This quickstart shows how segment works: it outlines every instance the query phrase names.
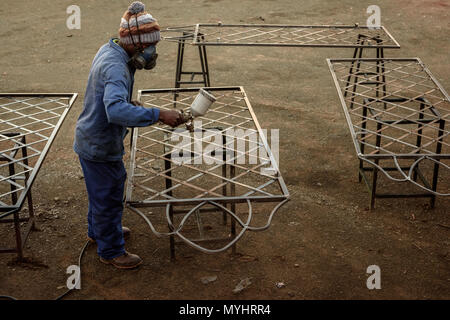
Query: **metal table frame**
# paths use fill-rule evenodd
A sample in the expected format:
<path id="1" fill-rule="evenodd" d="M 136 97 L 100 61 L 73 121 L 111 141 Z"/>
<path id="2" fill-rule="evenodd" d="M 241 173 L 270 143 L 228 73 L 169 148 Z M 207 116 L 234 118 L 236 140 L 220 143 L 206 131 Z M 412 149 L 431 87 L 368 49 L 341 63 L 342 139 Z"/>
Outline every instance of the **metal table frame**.
<path id="1" fill-rule="evenodd" d="M 175 89 L 185 85 L 195 85 L 202 84 L 207 87 L 211 87 L 210 75 L 206 50 L 206 46 L 263 47 L 303 47 L 326 48 L 355 48 L 353 58 L 362 58 L 364 49 L 376 49 L 376 58 L 384 58 L 384 49 L 399 49 L 400 45 L 384 26 L 378 29 L 373 29 L 366 26 L 352 25 L 282 25 L 260 24 L 199 24 L 188 26 L 167 28 L 163 33 L 181 32 L 181 36 L 169 36 L 163 37 L 164 40 L 178 42 L 178 48 L 175 81 Z M 201 71 L 187 71 L 183 70 L 185 46 L 190 40 L 191 45 L 198 46 Z M 237 28 L 243 31 L 235 32 L 232 36 L 243 36 L 239 38 L 230 40 L 224 40 L 220 37 L 214 41 L 210 40 L 211 34 L 221 34 L 222 30 L 234 30 Z M 321 32 L 337 31 L 335 34 L 325 35 Z M 271 43 L 272 39 L 285 38 L 281 41 Z M 190 80 L 182 80 L 183 76 L 190 76 Z M 292 36 L 298 32 L 302 32 L 304 34 Z M 196 80 L 196 76 L 201 76 L 202 80 Z M 225 34 L 225 37 L 230 37 L 230 34 Z M 262 40 L 255 39 L 263 36 Z M 249 32 L 256 33 L 249 36 Z M 349 42 L 349 38 L 355 39 Z M 347 38 L 339 38 L 344 36 Z"/>
<path id="2" fill-rule="evenodd" d="M 12 146 L 5 150 L 0 150 L 0 162 L 7 162 L 0 167 L 8 167 L 9 177 L 1 176 L 1 181 L 10 185 L 10 192 L 0 195 L 2 198 L 11 195 L 11 205 L 1 202 L 0 209 L 0 223 L 14 223 L 16 248 L 0 248 L 0 253 L 17 253 L 19 261 L 23 259 L 23 249 L 30 233 L 35 227 L 35 219 L 31 189 L 48 152 L 61 126 L 77 97 L 77 93 L 0 93 L 0 101 L 6 98 L 14 100 L 7 104 L 0 104 L 0 125 L 5 125 L 9 127 L 8 132 L 0 132 L 0 142 L 11 142 Z M 28 217 L 20 218 L 20 212 L 26 200 L 28 204 Z M 56 103 L 61 106 L 48 110 L 42 106 L 48 103 Z M 36 141 L 26 140 L 29 135 L 37 136 L 42 140 Z M 21 104 L 21 108 L 17 110 L 8 108 L 16 103 Z M 21 230 L 22 222 L 27 222 L 27 228 L 23 234 Z M 38 124 L 44 124 L 37 130 L 29 129 L 29 127 Z M 34 104 L 29 102 L 35 99 L 44 99 L 44 102 Z M 37 143 L 46 142 L 42 150 L 38 150 Z M 11 119 L 4 118 L 4 114 L 19 116 Z M 49 113 L 49 118 L 40 119 L 39 115 Z M 27 115 L 27 110 L 36 109 L 41 110 Z M 33 167 L 29 160 L 38 156 Z M 46 136 L 44 132 L 49 129 L 53 129 L 50 135 Z M 23 120 L 27 120 L 27 124 L 15 124 Z M 49 122 L 54 119 L 58 119 L 56 124 Z M 64 108 L 61 114 L 56 110 Z M 23 171 L 16 171 L 16 166 Z M 68 102 L 63 104 L 62 99 Z M 17 158 L 20 151 L 21 157 Z M 18 181 L 23 181 L 22 185 Z M 12 218 L 7 218 L 12 215 Z"/>
<path id="3" fill-rule="evenodd" d="M 236 243 L 246 230 L 259 231 L 267 229 L 271 223 L 272 217 L 289 198 L 289 192 L 279 171 L 278 166 L 243 88 L 239 87 L 214 87 L 205 89 L 213 94 L 220 96 L 214 106 L 218 106 L 202 118 L 207 124 L 196 130 L 203 130 L 213 128 L 220 131 L 222 136 L 222 142 L 227 138 L 226 130 L 230 128 L 241 128 L 242 124 L 254 126 L 254 131 L 263 143 L 257 147 L 263 147 L 268 155 L 268 160 L 277 171 L 273 176 L 261 174 L 256 169 L 260 168 L 261 164 L 249 168 L 236 163 L 236 150 L 223 143 L 221 147 L 223 163 L 212 166 L 206 170 L 198 168 L 189 164 L 181 164 L 182 168 L 188 169 L 191 175 L 187 179 L 173 176 L 172 171 L 180 165 L 174 166 L 171 154 L 173 146 L 168 141 L 173 129 L 167 126 L 153 126 L 148 129 L 150 133 L 139 134 L 139 129 L 135 128 L 132 133 L 130 164 L 126 195 L 126 207 L 141 216 L 157 236 L 165 235 L 170 237 L 170 246 L 171 258 L 175 258 L 175 235 L 180 238 L 181 242 L 207 253 L 219 252 L 232 247 L 234 253 Z M 223 216 L 223 225 L 227 223 L 227 215 L 231 216 L 231 228 L 230 237 L 217 239 L 206 239 L 201 235 L 201 239 L 191 240 L 184 237 L 179 231 L 183 228 L 183 224 L 190 215 L 196 215 L 197 223 L 201 223 L 199 216 L 199 211 L 206 212 L 221 212 Z M 168 89 L 139 90 L 138 99 L 144 106 L 157 107 L 164 109 L 171 109 L 175 106 L 179 109 L 187 109 L 190 105 L 191 100 L 197 95 L 199 88 L 172 88 Z M 248 203 L 250 218 L 252 209 L 252 202 L 276 203 L 265 226 L 261 227 L 250 226 L 251 218 L 247 222 L 243 222 L 236 214 L 236 203 Z M 138 139 L 146 139 L 151 142 L 152 150 L 156 147 L 162 147 L 162 155 L 155 151 L 145 150 L 145 155 L 164 161 L 164 168 L 162 172 L 157 172 L 152 169 L 145 169 L 143 164 L 139 164 L 137 160 L 137 153 L 144 149 L 138 149 Z M 165 207 L 170 232 L 164 234 L 156 231 L 148 217 L 139 209 L 153 207 Z M 151 187 L 140 185 L 136 178 L 136 171 L 137 167 L 150 175 L 145 175 L 145 182 L 158 176 L 165 179 L 165 190 L 159 190 L 153 183 Z M 215 178 L 219 184 L 208 190 L 192 183 L 200 177 Z M 197 195 L 191 198 L 177 198 L 173 192 L 180 185 L 196 191 Z M 249 174 L 260 174 L 260 178 L 264 178 L 266 182 L 258 186 L 242 183 L 242 178 Z M 229 244 L 221 249 L 209 250 L 198 245 L 204 242 L 220 242 L 225 240 Z M 137 200 L 133 198 L 133 189 L 139 187 L 152 195 L 146 199 Z M 177 229 L 173 223 L 173 217 L 177 214 L 185 214 L 182 222 Z M 264 191 L 265 187 L 273 184 L 279 187 L 277 195 Z M 158 97 L 163 94 L 164 104 L 158 104 L 147 97 Z M 244 194 L 236 194 L 236 187 L 247 188 L 251 191 Z M 149 138 L 150 134 L 164 133 L 165 139 Z M 231 118 L 243 120 L 238 124 L 231 124 L 226 120 Z M 222 103 L 220 98 L 235 98 L 230 103 Z M 238 112 L 227 113 L 227 107 L 239 108 Z M 236 235 L 236 222 L 242 226 L 242 231 Z M 181 206 L 188 206 L 194 209 L 176 209 Z M 221 175 L 212 171 L 221 168 Z M 245 106 L 234 105 L 235 100 Z M 210 115 L 221 115 L 217 120 Z M 237 175 L 237 170 L 247 170 Z M 198 156 L 192 152 L 191 157 Z M 225 158 L 230 155 L 230 159 Z"/>
<path id="4" fill-rule="evenodd" d="M 424 197 L 430 198 L 430 206 L 434 208 L 436 195 L 449 195 L 437 192 L 437 185 L 440 166 L 450 169 L 442 160 L 450 158 L 449 143 L 445 140 L 450 134 L 446 124 L 450 119 L 450 98 L 448 94 L 419 58 L 398 58 L 394 59 L 327 59 L 352 138 L 357 155 L 360 160 L 358 178 L 366 183 L 370 194 L 370 209 L 374 208 L 376 198 L 401 198 Z M 425 190 L 425 193 L 401 194 L 377 193 L 378 171 L 383 172 L 390 179 L 396 181 L 409 181 Z M 425 159 L 433 162 L 433 170 L 431 182 L 427 181 L 419 167 L 419 163 Z M 409 150 L 399 153 L 388 148 L 395 144 Z M 394 161 L 394 167 L 381 166 L 380 162 L 386 160 Z M 395 178 L 388 173 L 393 171 L 400 172 L 403 178 Z M 407 160 L 414 161 L 411 165 L 403 165 L 399 162 Z M 352 66 L 348 75 L 343 74 L 349 65 Z M 404 125 L 418 126 L 414 129 L 405 129 Z M 372 181 L 366 176 L 366 172 L 372 172 Z M 412 98 L 405 95 L 404 91 L 410 91 Z M 401 116 L 400 112 L 406 112 L 408 116 Z M 375 139 L 375 143 L 369 142 L 370 138 Z M 348 80 L 354 76 L 353 84 Z M 447 152 L 443 152 L 443 146 L 447 147 Z M 382 140 L 389 142 L 383 145 Z M 376 127 L 371 130 L 370 125 Z M 365 162 L 371 165 L 366 167 Z M 422 185 L 418 183 L 420 178 Z"/>

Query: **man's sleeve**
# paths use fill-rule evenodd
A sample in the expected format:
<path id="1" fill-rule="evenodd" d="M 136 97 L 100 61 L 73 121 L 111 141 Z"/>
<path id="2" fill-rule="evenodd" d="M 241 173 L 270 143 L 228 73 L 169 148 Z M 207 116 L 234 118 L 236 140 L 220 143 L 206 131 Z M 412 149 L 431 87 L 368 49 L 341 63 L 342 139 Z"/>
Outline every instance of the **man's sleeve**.
<path id="1" fill-rule="evenodd" d="M 103 100 L 107 117 L 109 123 L 111 123 L 127 127 L 141 127 L 148 126 L 158 121 L 159 117 L 159 109 L 155 108 L 146 108 L 128 103 L 128 94 L 129 96 L 126 74 L 124 69 L 119 66 L 111 66 L 104 71 L 105 88 Z"/>

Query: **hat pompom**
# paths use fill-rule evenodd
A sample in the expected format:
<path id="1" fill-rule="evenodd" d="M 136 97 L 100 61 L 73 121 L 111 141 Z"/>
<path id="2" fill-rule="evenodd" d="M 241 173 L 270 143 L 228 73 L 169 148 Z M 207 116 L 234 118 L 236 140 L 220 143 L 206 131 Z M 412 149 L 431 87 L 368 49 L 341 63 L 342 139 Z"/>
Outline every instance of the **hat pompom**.
<path id="1" fill-rule="evenodd" d="M 145 10 L 145 6 L 142 2 L 138 1 L 134 1 L 128 8 L 128 10 L 132 15 L 137 14 L 144 11 Z"/>

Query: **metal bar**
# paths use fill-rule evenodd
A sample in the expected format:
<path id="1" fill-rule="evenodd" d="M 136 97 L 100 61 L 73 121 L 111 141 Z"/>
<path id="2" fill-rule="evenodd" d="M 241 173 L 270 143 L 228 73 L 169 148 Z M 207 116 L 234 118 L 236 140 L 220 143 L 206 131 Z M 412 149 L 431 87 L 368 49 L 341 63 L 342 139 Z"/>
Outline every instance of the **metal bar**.
<path id="1" fill-rule="evenodd" d="M 240 197 L 235 197 L 208 198 L 204 198 L 190 199 L 191 198 L 183 199 L 163 200 L 141 201 L 132 201 L 128 202 L 129 205 L 136 208 L 151 207 L 164 207 L 168 204 L 175 206 L 189 205 L 198 204 L 206 201 L 213 202 L 222 203 L 220 204 L 229 203 L 244 203 L 248 200 L 258 202 L 280 202 L 289 199 L 285 196 L 260 196 Z"/>
<path id="2" fill-rule="evenodd" d="M 440 154 L 442 150 L 442 140 L 443 132 L 445 125 L 445 121 L 441 119 L 439 127 L 439 136 L 441 137 L 438 142 L 436 148 L 436 154 Z M 435 191 L 437 190 L 438 177 L 439 171 L 439 161 L 434 164 L 433 172 L 432 185 L 432 190 Z M 434 194 L 433 194 L 430 205 L 433 209 L 435 205 L 435 200 L 436 198 Z"/>
<path id="3" fill-rule="evenodd" d="M 360 148 L 357 142 L 357 139 L 356 134 L 352 126 L 352 122 L 349 114 L 346 110 L 346 107 L 345 98 L 340 88 L 336 73 L 333 71 L 333 67 L 332 63 L 336 60 L 331 59 L 327 59 L 328 66 L 331 73 L 338 93 L 347 123 L 349 127 L 352 140 L 353 143 L 358 157 L 362 156 L 362 153 Z M 345 61 L 350 61 L 355 59 L 348 59 Z"/>
<path id="4" fill-rule="evenodd" d="M 193 87 L 195 88 L 178 88 L 156 89 L 147 89 L 139 90 L 140 93 L 141 91 L 141 95 L 155 94 L 159 93 L 163 93 L 184 92 L 198 92 L 199 88 L 197 87 Z M 213 87 L 203 88 L 208 91 L 240 91 L 242 87 L 236 86 L 225 86 L 221 87 Z"/>
<path id="5" fill-rule="evenodd" d="M 302 28 L 309 29 L 307 28 L 313 29 L 318 28 L 318 29 L 322 28 L 337 29 L 372 29 L 372 27 L 355 25 L 301 25 L 279 24 L 230 24 L 214 23 L 216 24 L 210 23 L 199 23 L 198 26 L 201 27 L 225 27 L 223 28 L 232 27 L 250 27 L 275 28 L 273 27 L 280 28 Z"/>
<path id="6" fill-rule="evenodd" d="M 224 197 L 227 197 L 227 186 L 226 182 L 227 174 L 227 152 L 225 146 L 227 142 L 226 137 L 223 133 L 222 135 L 222 143 L 224 147 L 223 146 L 222 153 L 222 158 L 223 162 L 222 169 L 222 175 L 224 179 L 222 179 L 223 184 L 222 189 L 222 193 Z M 223 212 L 223 225 L 227 225 L 227 213 L 224 209 Z"/>
<path id="7" fill-rule="evenodd" d="M 170 153 L 165 156 L 166 160 L 164 161 L 165 169 L 167 172 L 168 170 L 167 175 L 165 179 L 166 189 L 170 189 L 172 185 L 171 174 L 171 164 L 170 157 L 171 157 Z M 174 235 L 171 235 L 169 241 L 170 253 L 170 257 L 173 262 L 175 259 L 175 240 Z M 173 210 L 173 206 L 170 206 L 169 211 L 170 220 L 173 222 L 174 217 Z M 168 224 L 169 232 L 173 232 L 174 231 L 172 226 L 171 223 Z M 168 195 L 172 197 L 172 191 L 168 191 Z M 162 147 L 165 148 L 165 146 Z"/>
<path id="8" fill-rule="evenodd" d="M 132 139 L 131 144 L 130 165 L 129 169 L 127 186 L 126 193 L 126 202 L 131 201 L 132 197 L 133 185 L 133 179 L 135 174 L 136 158 L 136 148 L 138 136 L 138 128 L 134 128 L 133 131 Z M 138 101 L 141 102 L 141 96 L 139 91 L 138 96 Z"/>
<path id="9" fill-rule="evenodd" d="M 246 102 L 248 108 L 256 127 L 261 138 L 264 146 L 269 156 L 271 163 L 271 165 L 275 167 L 275 170 L 279 173 L 280 173 L 279 167 L 277 162 L 272 153 L 265 136 L 262 131 L 261 127 L 257 119 L 249 100 L 243 88 L 241 86 L 241 90 L 244 94 L 244 98 Z M 282 190 L 283 194 L 286 198 L 289 198 L 289 192 L 284 181 L 284 180 L 280 174 L 277 175 L 278 182 Z"/>
<path id="10" fill-rule="evenodd" d="M 20 212 L 16 211 L 13 216 L 14 220 L 15 237 L 16 241 L 16 247 L 19 261 L 23 259 L 23 245 L 21 232 L 20 225 L 19 217 L 19 213 Z"/>
<path id="11" fill-rule="evenodd" d="M 355 67 L 355 62 L 352 62 L 349 72 L 349 74 L 347 80 L 347 86 L 349 86 L 351 81 L 352 76 L 354 67 Z M 358 55 L 359 48 L 355 48 L 353 56 L 353 59 L 356 59 Z M 360 35 L 358 35 L 357 43 L 361 42 L 360 41 Z M 348 92 L 349 91 L 345 91 L 344 93 L 344 97 L 346 97 Z"/>
<path id="12" fill-rule="evenodd" d="M 181 55 L 181 46 L 185 45 L 184 44 L 184 41 L 180 41 L 178 44 L 177 59 L 176 69 L 175 84 L 175 88 L 178 88 L 179 86 L 179 82 L 181 79 L 181 73 L 182 71 L 180 67 L 181 65 L 180 57 Z"/>
<path id="13" fill-rule="evenodd" d="M 348 45 L 314 44 L 281 44 L 259 43 L 251 43 L 247 44 L 233 43 L 210 43 L 206 42 L 201 44 L 207 46 L 223 46 L 246 47 L 296 47 L 319 48 L 372 48 L 376 47 L 367 45 L 365 46 L 359 45 L 361 46 L 355 45 Z M 400 48 L 396 46 L 391 46 L 383 45 L 383 48 L 396 49 Z M 201 45 L 197 43 L 194 45 Z"/>
<path id="14" fill-rule="evenodd" d="M 366 134 L 367 118 L 366 120 L 367 112 L 367 105 L 364 105 L 363 108 L 363 117 L 364 119 L 362 125 L 363 130 L 361 136 L 360 143 L 360 147 L 361 153 L 364 153 L 365 146 L 366 145 L 361 142 L 365 139 Z M 359 165 L 360 170 L 363 169 L 364 164 L 362 159 L 359 159 L 360 164 Z M 360 172 L 358 174 L 358 181 L 361 182 L 362 176 Z"/>
<path id="15" fill-rule="evenodd" d="M 362 58 L 360 59 L 356 59 L 362 62 L 372 62 L 383 61 L 387 62 L 391 61 L 398 62 L 420 62 L 419 58 Z M 332 63 L 351 62 L 353 62 L 355 59 L 351 58 L 328 58 L 326 60 Z"/>
<path id="16" fill-rule="evenodd" d="M 234 239 L 236 238 L 236 223 L 235 219 L 231 219 L 231 231 L 230 229 L 231 234 L 231 238 Z M 233 160 L 233 163 L 229 165 L 230 171 L 230 178 L 232 179 L 236 176 L 235 168 L 234 164 L 235 160 Z M 231 183 L 230 188 L 230 193 L 231 197 L 234 197 L 236 193 L 236 185 Z M 231 210 L 232 212 L 236 212 L 236 203 L 231 203 Z M 236 245 L 232 245 L 232 254 L 236 254 Z M 233 159 L 236 159 L 236 152 L 233 156 Z"/>
<path id="17" fill-rule="evenodd" d="M 372 182 L 371 194 L 370 199 L 370 207 L 371 211 L 374 208 L 375 204 L 376 193 L 378 178 L 378 170 L 376 166 L 373 171 Z M 376 146 L 380 148 L 381 142 L 381 135 L 377 135 L 376 140 Z M 382 124 L 378 123 L 377 124 L 377 130 L 381 130 Z M 380 160 L 375 160 L 375 164 L 378 165 L 379 161 Z"/>

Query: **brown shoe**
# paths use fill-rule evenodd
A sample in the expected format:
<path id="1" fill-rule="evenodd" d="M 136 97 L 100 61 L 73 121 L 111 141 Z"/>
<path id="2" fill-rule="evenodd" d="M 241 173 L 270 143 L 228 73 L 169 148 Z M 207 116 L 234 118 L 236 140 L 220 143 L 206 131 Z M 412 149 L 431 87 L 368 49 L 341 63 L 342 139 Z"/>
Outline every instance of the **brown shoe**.
<path id="1" fill-rule="evenodd" d="M 127 227 L 122 227 L 122 231 L 124 239 L 125 240 L 129 239 L 131 235 L 131 230 Z M 90 243 L 95 244 L 96 242 L 96 240 L 91 238 L 88 235 L 87 239 Z"/>
<path id="2" fill-rule="evenodd" d="M 124 254 L 118 257 L 109 260 L 103 259 L 101 256 L 99 260 L 103 263 L 115 266 L 116 268 L 123 269 L 131 269 L 136 267 L 142 264 L 143 260 L 137 255 L 126 252 Z"/>

